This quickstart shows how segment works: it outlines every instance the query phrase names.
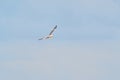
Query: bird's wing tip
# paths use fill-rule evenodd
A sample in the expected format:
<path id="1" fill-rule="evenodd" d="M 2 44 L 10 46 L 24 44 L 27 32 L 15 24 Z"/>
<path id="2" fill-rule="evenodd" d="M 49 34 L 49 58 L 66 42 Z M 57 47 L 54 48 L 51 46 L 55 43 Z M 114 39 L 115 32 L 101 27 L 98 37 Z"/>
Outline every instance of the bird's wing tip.
<path id="1" fill-rule="evenodd" d="M 41 39 L 37 39 L 39 40 L 43 40 L 43 38 L 39 38 Z"/>
<path id="2" fill-rule="evenodd" d="M 57 24 L 54 28 L 56 29 L 57 28 Z"/>

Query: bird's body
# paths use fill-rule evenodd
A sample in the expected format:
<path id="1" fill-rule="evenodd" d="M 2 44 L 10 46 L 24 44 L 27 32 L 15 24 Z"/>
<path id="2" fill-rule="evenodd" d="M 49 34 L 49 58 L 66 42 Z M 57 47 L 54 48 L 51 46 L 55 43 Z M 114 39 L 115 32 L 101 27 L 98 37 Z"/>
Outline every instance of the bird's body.
<path id="1" fill-rule="evenodd" d="M 52 34 L 57 27 L 57 24 L 53 29 L 53 31 L 52 29 L 48 36 L 38 39 L 38 40 L 49 39 L 53 37 L 53 34 Z"/>
<path id="2" fill-rule="evenodd" d="M 53 37 L 53 35 L 50 35 L 45 38 L 46 39 L 48 39 Z"/>

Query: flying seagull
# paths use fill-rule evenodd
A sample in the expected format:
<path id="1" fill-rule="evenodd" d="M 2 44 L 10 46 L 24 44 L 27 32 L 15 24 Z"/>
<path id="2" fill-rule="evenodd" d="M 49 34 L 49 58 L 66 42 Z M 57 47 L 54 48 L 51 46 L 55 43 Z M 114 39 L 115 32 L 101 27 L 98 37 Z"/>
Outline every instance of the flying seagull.
<path id="1" fill-rule="evenodd" d="M 53 34 L 52 34 L 55 30 L 57 28 L 57 24 L 51 31 L 48 36 L 43 37 L 37 40 L 49 39 L 53 37 Z"/>

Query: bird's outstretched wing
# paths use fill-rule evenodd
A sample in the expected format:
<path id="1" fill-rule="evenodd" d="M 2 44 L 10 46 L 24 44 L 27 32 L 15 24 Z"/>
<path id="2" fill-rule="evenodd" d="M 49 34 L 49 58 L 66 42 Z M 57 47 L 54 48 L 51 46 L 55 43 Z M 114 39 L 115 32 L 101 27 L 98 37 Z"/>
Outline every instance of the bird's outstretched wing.
<path id="1" fill-rule="evenodd" d="M 57 27 L 57 24 L 49 34 L 50 36 L 52 34 Z"/>
<path id="2" fill-rule="evenodd" d="M 40 38 L 37 40 L 43 40 L 45 38 Z"/>

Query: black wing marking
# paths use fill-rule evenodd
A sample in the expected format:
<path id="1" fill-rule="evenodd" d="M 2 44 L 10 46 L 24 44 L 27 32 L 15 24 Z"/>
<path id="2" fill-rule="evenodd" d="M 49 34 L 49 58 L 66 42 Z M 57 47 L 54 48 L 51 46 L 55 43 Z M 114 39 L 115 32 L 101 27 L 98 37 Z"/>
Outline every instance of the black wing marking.
<path id="1" fill-rule="evenodd" d="M 41 39 L 37 39 L 39 40 L 43 40 L 45 38 L 39 38 Z"/>
<path id="2" fill-rule="evenodd" d="M 37 40 L 42 40 L 46 38 L 44 37 L 40 38 Z"/>
<path id="3" fill-rule="evenodd" d="M 57 27 L 57 24 L 49 34 L 50 36 L 52 34 Z"/>

